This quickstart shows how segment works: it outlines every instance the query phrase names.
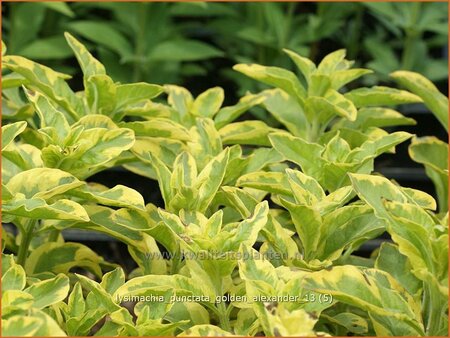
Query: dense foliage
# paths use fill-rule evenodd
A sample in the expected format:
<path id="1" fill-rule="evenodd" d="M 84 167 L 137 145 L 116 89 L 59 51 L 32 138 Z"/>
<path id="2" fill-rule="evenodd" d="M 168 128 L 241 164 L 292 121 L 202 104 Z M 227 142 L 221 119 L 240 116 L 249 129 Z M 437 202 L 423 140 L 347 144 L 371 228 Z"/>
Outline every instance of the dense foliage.
<path id="1" fill-rule="evenodd" d="M 299 72 L 256 64 L 238 64 L 233 69 L 273 88 L 243 95 L 236 104 L 224 107 L 224 89 L 215 86 L 194 97 L 187 89 L 174 85 L 117 82 L 108 75 L 104 66 L 79 42 L 69 34 L 65 36 L 83 71 L 83 90 L 74 92 L 67 83 L 69 76 L 28 59 L 7 53 L 2 58 L 3 117 L 2 136 L 2 222 L 16 225 L 18 236 L 3 230 L 2 253 L 2 336 L 70 336 L 239 335 L 249 336 L 376 335 L 446 335 L 448 328 L 448 187 L 447 144 L 433 137 L 418 138 L 404 131 L 389 132 L 382 128 L 416 123 L 393 109 L 397 104 L 424 103 L 448 131 L 448 101 L 431 82 L 418 73 L 399 71 L 390 75 L 403 89 L 382 86 L 351 88 L 347 84 L 372 71 L 354 67 L 341 50 L 334 51 L 317 64 L 291 50 L 284 50 Z M 374 160 L 383 153 L 394 153 L 396 145 L 408 141 L 411 158 L 424 165 L 436 188 L 438 201 L 425 192 L 401 186 L 374 172 Z M 71 227 L 104 233 L 126 244 L 138 267 L 128 275 L 116 264 L 108 262 L 91 249 L 79 243 L 65 242 L 61 232 Z M 146 204 L 139 192 L 122 185 L 111 187 L 85 181 L 93 174 L 118 166 L 158 182 L 165 205 Z M 387 232 L 392 237 L 367 259 L 352 254 L 365 242 Z M 240 120 L 242 114 L 257 105 L 280 123 L 277 129 L 260 120 Z"/>

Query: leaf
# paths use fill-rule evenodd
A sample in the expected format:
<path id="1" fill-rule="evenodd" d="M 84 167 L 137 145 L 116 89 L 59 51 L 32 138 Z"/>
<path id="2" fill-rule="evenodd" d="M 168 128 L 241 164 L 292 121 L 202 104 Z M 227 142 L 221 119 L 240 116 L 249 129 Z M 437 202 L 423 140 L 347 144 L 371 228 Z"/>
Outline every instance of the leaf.
<path id="1" fill-rule="evenodd" d="M 2 286 L 2 293 L 11 290 L 15 290 L 22 291 L 26 284 L 26 275 L 24 270 L 22 266 L 14 263 L 13 265 L 2 274 L 1 282 Z"/>
<path id="2" fill-rule="evenodd" d="M 228 243 L 224 243 L 226 248 L 225 251 L 233 251 L 238 250 L 241 244 L 249 248 L 253 246 L 257 239 L 258 235 L 262 228 L 266 225 L 268 218 L 268 213 L 269 209 L 267 201 L 263 201 L 256 206 L 252 215 L 248 218 L 238 224 L 233 232 L 233 236 Z"/>
<path id="3" fill-rule="evenodd" d="M 311 176 L 316 179 L 320 178 L 322 170 L 323 162 L 321 155 L 323 147 L 318 144 L 307 142 L 301 138 L 290 136 L 289 134 L 279 133 L 270 134 L 269 136 L 270 141 L 275 149 L 279 152 L 288 160 L 300 166 L 303 172 L 309 176 Z"/>
<path id="4" fill-rule="evenodd" d="M 393 277 L 413 296 L 417 296 L 422 287 L 421 282 L 409 271 L 413 270 L 413 266 L 406 256 L 402 255 L 399 251 L 399 249 L 396 245 L 384 242 L 381 246 L 375 262 L 375 268 L 388 272 Z"/>
<path id="5" fill-rule="evenodd" d="M 190 92 L 185 88 L 173 85 L 164 85 L 164 89 L 168 96 L 168 102 L 172 108 L 176 110 L 181 118 L 187 115 L 190 111 L 194 100 Z"/>
<path id="6" fill-rule="evenodd" d="M 2 211 L 4 214 L 24 217 L 34 219 L 46 219 L 65 220 L 84 221 L 88 221 L 89 217 L 83 207 L 79 204 L 73 201 L 65 199 L 61 199 L 51 204 L 47 204 L 44 199 L 38 198 L 24 199 L 22 194 L 18 194 L 17 197 L 12 200 L 3 203 Z"/>
<path id="7" fill-rule="evenodd" d="M 69 279 L 66 275 L 62 274 L 58 274 L 56 277 L 38 282 L 33 284 L 24 290 L 26 292 L 30 294 L 34 297 L 34 302 L 33 306 L 36 308 L 41 309 L 53 304 L 55 304 L 63 300 L 67 297 L 69 290 Z"/>
<path id="8" fill-rule="evenodd" d="M 100 283 L 101 287 L 105 289 L 108 293 L 112 294 L 121 286 L 125 283 L 125 276 L 124 271 L 120 268 L 116 268 L 116 269 L 105 274 L 102 278 L 102 282 Z"/>
<path id="9" fill-rule="evenodd" d="M 329 270 L 323 270 L 318 272 L 314 272 L 304 277 L 304 288 L 323 294 L 330 294 L 337 300 L 360 308 L 369 312 L 369 314 L 374 314 L 378 318 L 377 323 L 374 327 L 376 332 L 383 329 L 383 321 L 391 318 L 395 318 L 399 322 L 407 325 L 400 325 L 393 331 L 397 334 L 424 334 L 423 327 L 421 321 L 419 308 L 410 295 L 388 274 L 379 270 L 373 269 L 360 269 L 354 266 L 349 265 L 345 266 L 335 266 Z"/>
<path id="10" fill-rule="evenodd" d="M 403 203 L 407 203 L 407 198 L 401 190 L 387 179 L 383 177 L 361 174 L 349 174 L 353 186 L 360 198 L 373 208 L 377 216 L 383 219 L 389 219 L 383 204 L 382 199 Z"/>
<path id="11" fill-rule="evenodd" d="M 231 333 L 224 330 L 219 327 L 209 324 L 204 324 L 200 325 L 195 325 L 184 331 L 177 336 L 181 336 L 179 337 L 188 336 L 196 336 L 194 337 L 203 336 L 210 336 L 214 337 L 223 336 L 236 336 Z"/>
<path id="12" fill-rule="evenodd" d="M 423 164 L 427 175 L 434 182 L 439 203 L 439 208 L 440 212 L 445 212 L 448 208 L 448 145 L 434 137 L 424 137 L 422 138 L 413 138 L 408 150 L 410 157 L 416 162 Z"/>
<path id="13" fill-rule="evenodd" d="M 219 110 L 214 118 L 214 120 L 217 130 L 224 126 L 236 119 L 252 107 L 261 103 L 264 101 L 264 98 L 258 95 L 246 94 L 248 95 L 243 96 L 236 105 L 224 107 Z"/>
<path id="14" fill-rule="evenodd" d="M 93 129 L 84 130 L 79 137 L 80 142 L 71 149 L 68 149 L 68 154 L 62 154 L 60 147 L 47 147 L 42 150 L 42 157 L 45 165 L 49 167 L 57 167 L 61 169 L 72 173 L 75 175 L 83 178 L 90 175 L 94 168 L 108 164 L 119 156 L 122 152 L 131 148 L 135 142 L 134 133 L 132 130 L 124 128 L 109 130 L 105 128 L 91 128 Z"/>
<path id="15" fill-rule="evenodd" d="M 383 105 L 395 105 L 411 103 L 417 103 L 422 102 L 422 99 L 419 97 L 406 91 L 396 89 L 382 86 L 375 86 L 370 88 L 359 88 L 346 93 L 344 97 L 353 102 L 356 107 L 378 106 Z"/>
<path id="16" fill-rule="evenodd" d="M 120 123 L 120 127 L 128 128 L 134 131 L 136 136 L 151 137 L 158 137 L 178 140 L 183 141 L 191 141 L 192 137 L 188 130 L 180 124 L 164 118 L 159 118 L 155 117 L 148 121 L 140 121 Z"/>
<path id="17" fill-rule="evenodd" d="M 42 245 L 33 250 L 33 253 L 27 259 L 25 266 L 28 275 L 32 275 L 47 272 L 51 272 L 56 274 L 61 273 L 68 274 L 73 267 L 82 267 L 87 269 L 94 273 L 98 277 L 102 277 L 102 272 L 99 264 L 103 261 L 96 253 L 84 245 L 77 243 L 62 243 L 50 242 Z"/>
<path id="18" fill-rule="evenodd" d="M 64 35 L 70 47 L 73 51 L 83 72 L 84 76 L 84 82 L 86 87 L 86 80 L 90 77 L 96 75 L 106 75 L 106 71 L 104 66 L 95 58 L 92 55 L 86 48 L 83 44 L 82 44 L 70 34 L 65 31 Z"/>
<path id="19" fill-rule="evenodd" d="M 126 207 L 128 208 L 145 210 L 145 204 L 142 195 L 135 190 L 122 185 L 117 185 L 110 189 L 104 188 L 105 187 L 100 188 L 87 184 L 78 188 L 68 192 L 69 195 L 81 198 L 85 200 L 92 201 L 105 205 L 119 207 Z"/>
<path id="20" fill-rule="evenodd" d="M 366 107 L 358 110 L 357 116 L 355 121 L 340 120 L 337 124 L 333 125 L 333 129 L 336 129 L 344 127 L 355 129 L 360 129 L 364 130 L 370 127 L 381 127 L 379 128 L 387 127 L 405 125 L 415 125 L 416 121 L 411 118 L 407 118 L 400 113 L 394 110 L 386 108 L 370 107 Z"/>
<path id="21" fill-rule="evenodd" d="M 209 89 L 199 95 L 194 101 L 191 108 L 191 113 L 196 116 L 207 117 L 213 118 L 213 117 L 219 110 L 223 102 L 224 98 L 224 92 L 222 88 L 218 87 L 213 88 Z"/>
<path id="22" fill-rule="evenodd" d="M 145 275 L 147 276 L 138 277 L 131 279 L 117 289 L 111 297 L 117 301 L 123 300 L 125 297 L 145 295 L 162 295 L 168 290 L 173 289 L 177 295 L 205 296 L 213 299 L 210 294 L 204 292 L 202 285 L 198 285 L 190 278 L 180 275 Z"/>
<path id="23" fill-rule="evenodd" d="M 358 248 L 360 245 L 368 240 L 376 237 L 385 231 L 385 224 L 374 215 L 372 209 L 365 205 L 348 205 L 343 207 L 337 208 L 329 212 L 323 219 L 322 232 L 320 236 L 318 247 L 318 253 L 317 257 L 322 260 L 328 259 L 333 261 L 341 257 L 342 254 L 345 250 L 345 257 Z"/>
<path id="24" fill-rule="evenodd" d="M 299 81 L 295 74 L 282 68 L 274 67 L 267 67 L 255 64 L 248 65 L 244 64 L 238 64 L 233 67 L 233 69 L 265 84 L 276 87 L 283 90 L 287 93 L 291 95 L 302 104 L 306 95 L 305 89 Z"/>
<path id="25" fill-rule="evenodd" d="M 413 93 L 419 96 L 427 107 L 431 110 L 442 125 L 448 132 L 448 113 L 449 109 L 448 104 L 448 100 L 436 87 L 433 83 L 420 74 L 418 73 L 407 71 L 397 71 L 390 74 L 390 76 Z"/>
<path id="26" fill-rule="evenodd" d="M 335 71 L 338 70 L 339 67 L 342 63 L 345 57 L 346 53 L 345 49 L 339 49 L 325 56 L 320 63 L 317 68 L 317 72 L 321 74 L 327 74 L 325 75 L 331 74 Z"/>
<path id="27" fill-rule="evenodd" d="M 38 92 L 32 93 L 28 91 L 26 93 L 29 100 L 32 104 L 38 115 L 40 119 L 41 124 L 41 128 L 40 132 L 44 131 L 51 136 L 53 142 L 57 144 L 61 144 L 69 133 L 70 127 L 68 122 L 63 113 L 57 110 L 47 98 Z"/>
<path id="28" fill-rule="evenodd" d="M 63 76 L 49 68 L 19 56 L 5 56 L 2 60 L 2 66 L 21 75 L 30 82 L 29 83 L 28 87 L 34 90 L 38 90 L 57 103 L 66 111 L 73 120 L 77 120 L 86 113 L 80 98 L 78 98 L 65 81 Z"/>
<path id="29" fill-rule="evenodd" d="M 331 88 L 337 90 L 349 83 L 357 79 L 362 76 L 373 73 L 373 71 L 368 69 L 356 68 L 352 69 L 338 70 L 329 75 L 331 80 Z"/>
<path id="30" fill-rule="evenodd" d="M 222 182 L 224 177 L 226 168 L 228 163 L 229 156 L 229 152 L 228 148 L 227 148 L 210 161 L 206 166 L 199 174 L 197 178 L 195 186 L 198 190 L 198 194 L 197 211 L 205 212 L 208 207 L 212 201 Z"/>
<path id="31" fill-rule="evenodd" d="M 27 58 L 35 60 L 59 60 L 68 58 L 72 56 L 72 50 L 68 47 L 65 39 L 61 36 L 52 36 L 47 38 L 41 38 L 30 43 L 25 46 L 20 52 L 21 55 Z"/>
<path id="32" fill-rule="evenodd" d="M 70 174 L 58 169 L 48 168 L 35 168 L 20 173 L 15 176 L 6 184 L 6 188 L 13 194 L 22 194 L 27 198 L 42 198 L 47 199 L 57 195 L 62 194 L 68 191 L 85 184 Z"/>
<path id="33" fill-rule="evenodd" d="M 27 122 L 23 121 L 19 121 L 21 122 L 17 122 L 5 125 L 2 126 L 2 151 L 12 142 L 13 142 L 16 137 L 25 130 L 27 126 Z"/>
<path id="34" fill-rule="evenodd" d="M 295 64 L 302 74 L 308 83 L 309 83 L 311 74 L 315 72 L 316 71 L 316 67 L 314 63 L 310 60 L 307 58 L 303 57 L 292 51 L 287 49 L 283 49 L 283 50 L 291 59 Z"/>
<path id="35" fill-rule="evenodd" d="M 282 199 L 281 203 L 289 212 L 299 237 L 302 244 L 303 252 L 306 261 L 310 261 L 317 250 L 317 247 L 321 238 L 322 226 L 322 219 L 319 212 L 312 207 L 310 207 L 303 205 L 297 205 Z"/>
<path id="36" fill-rule="evenodd" d="M 53 10 L 57 12 L 65 15 L 72 18 L 76 15 L 74 13 L 71 9 L 70 6 L 66 3 L 46 2 L 42 2 L 41 5 Z"/>
<path id="37" fill-rule="evenodd" d="M 33 317 L 27 317 L 20 315 L 16 315 L 6 319 L 2 319 L 2 336 L 6 337 L 13 336 L 18 336 L 23 337 L 30 336 L 34 336 L 37 331 L 42 324 L 42 322 L 39 318 Z"/>
<path id="38" fill-rule="evenodd" d="M 141 82 L 137 83 L 116 85 L 116 109 L 118 110 L 123 109 L 128 106 L 136 104 L 145 100 L 149 100 L 155 98 L 163 92 L 163 87 L 157 85 Z"/>
<path id="39" fill-rule="evenodd" d="M 240 186 L 252 188 L 279 194 L 287 195 L 291 195 L 291 188 L 288 181 L 283 173 L 273 172 L 265 172 L 262 171 L 258 172 L 254 172 L 246 174 L 240 177 L 236 183 L 237 186 Z"/>
<path id="40" fill-rule="evenodd" d="M 177 62 L 184 61 L 195 61 L 221 57 L 225 54 L 220 50 L 210 45 L 200 41 L 184 39 L 175 39 L 162 42 L 155 46 L 148 55 L 148 58 L 153 61 L 173 61 Z"/>
<path id="41" fill-rule="evenodd" d="M 328 90 L 325 95 L 325 97 L 312 96 L 307 98 L 305 102 L 305 109 L 309 120 L 312 121 L 317 120 L 323 123 L 329 121 L 329 119 L 335 116 L 340 116 L 352 121 L 356 120 L 357 111 L 353 103 L 344 96 L 336 91 L 332 90 Z"/>
<path id="42" fill-rule="evenodd" d="M 170 183 L 173 188 L 178 190 L 182 190 L 186 188 L 192 187 L 197 177 L 197 168 L 194 157 L 188 152 L 183 152 L 175 159 L 174 166 L 173 164 L 174 169 L 171 175 Z"/>
<path id="43" fill-rule="evenodd" d="M 90 109 L 90 114 L 97 114 L 110 115 L 113 111 L 116 105 L 116 87 L 113 81 L 109 76 L 105 75 L 92 75 L 85 80 L 85 90 L 86 100 L 88 105 Z"/>
<path id="44" fill-rule="evenodd" d="M 113 51 L 122 57 L 127 56 L 132 50 L 131 46 L 127 39 L 124 37 L 122 33 L 115 29 L 105 21 L 95 21 L 84 20 L 80 21 L 73 21 L 68 24 L 70 30 L 79 34 L 85 38 L 92 41 Z"/>
<path id="45" fill-rule="evenodd" d="M 261 94 L 264 98 L 263 104 L 266 109 L 295 136 L 305 138 L 307 137 L 308 125 L 303 109 L 297 101 L 285 92 L 279 89 L 275 89 L 271 90 L 264 90 Z"/>
<path id="46" fill-rule="evenodd" d="M 262 121 L 245 121 L 239 122 L 231 123 L 223 127 L 219 131 L 220 136 L 224 144 L 241 144 L 254 145 L 269 146 L 270 144 L 268 139 L 268 135 L 275 130 Z"/>

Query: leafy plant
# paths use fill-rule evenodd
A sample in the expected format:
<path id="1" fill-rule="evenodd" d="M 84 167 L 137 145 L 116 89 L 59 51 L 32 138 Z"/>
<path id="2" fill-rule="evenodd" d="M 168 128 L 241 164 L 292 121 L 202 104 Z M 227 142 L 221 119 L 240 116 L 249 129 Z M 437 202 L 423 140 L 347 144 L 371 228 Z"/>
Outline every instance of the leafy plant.
<path id="1" fill-rule="evenodd" d="M 235 69 L 277 88 L 243 96 L 235 105 L 223 107 L 224 90 L 217 86 L 195 96 L 182 86 L 139 83 L 123 84 L 112 81 L 102 64 L 70 35 L 65 35 L 83 70 L 84 90 L 75 93 L 67 83 L 67 76 L 20 56 L 3 56 L 5 100 L 10 110 L 2 129 L 2 222 L 15 225 L 17 236 L 4 227 L 2 249 L 2 334 L 6 336 L 88 336 L 207 336 L 416 335 L 442 336 L 447 332 L 448 292 L 448 213 L 442 206 L 439 214 L 433 197 L 421 191 L 403 187 L 373 172 L 375 158 L 414 136 L 403 131 L 389 133 L 382 128 L 416 123 L 387 106 L 423 101 L 442 121 L 447 100 L 429 83 L 413 74 L 403 72 L 392 75 L 413 92 L 386 87 L 345 90 L 348 82 L 369 72 L 363 69 L 351 69 L 342 49 L 329 55 L 317 66 L 297 53 L 287 52 L 303 74 L 301 78 L 282 68 L 238 64 Z M 61 232 L 70 228 L 101 232 L 124 242 L 137 266 L 128 273 L 80 243 L 66 242 Z M 95 173 L 118 166 L 158 181 L 164 205 L 147 204 L 138 192 L 121 184 L 110 188 L 87 180 Z M 424 164 L 436 185 L 440 204 L 448 171 L 441 161 L 429 157 L 428 147 L 445 148 L 427 140 L 414 140 L 410 149 L 413 158 Z M 261 105 L 286 128 L 278 130 L 259 120 L 237 120 L 250 108 Z M 359 246 L 387 231 L 392 238 L 366 259 L 355 254 Z"/>

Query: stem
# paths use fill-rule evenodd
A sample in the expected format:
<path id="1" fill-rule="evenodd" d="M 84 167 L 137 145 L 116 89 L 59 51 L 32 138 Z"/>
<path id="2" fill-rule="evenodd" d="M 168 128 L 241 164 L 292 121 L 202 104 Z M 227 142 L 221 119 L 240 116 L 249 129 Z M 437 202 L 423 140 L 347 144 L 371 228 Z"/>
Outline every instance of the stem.
<path id="1" fill-rule="evenodd" d="M 428 314 L 427 323 L 425 332 L 427 336 L 438 336 L 443 334 L 439 331 L 441 327 L 441 306 L 439 306 L 441 302 L 439 298 L 439 291 L 436 286 L 434 287 L 428 283 L 424 283 L 425 295 L 424 304 L 427 308 Z"/>
<path id="2" fill-rule="evenodd" d="M 37 223 L 37 220 L 30 220 L 25 224 L 24 228 L 24 232 L 22 233 L 22 237 L 20 245 L 18 251 L 18 264 L 25 266 L 26 259 L 28 254 L 28 250 L 34 233 L 34 229 Z"/>
<path id="3" fill-rule="evenodd" d="M 221 328 L 225 330 L 226 331 L 231 332 L 231 326 L 229 321 L 227 308 L 223 302 L 219 302 L 217 306 L 217 307 L 219 311 L 219 316 L 220 324 Z"/>
<path id="4" fill-rule="evenodd" d="M 133 70 L 133 82 L 138 82 L 141 77 L 142 63 L 144 55 L 145 41 L 146 24 L 147 14 L 147 3 L 140 3 L 140 8 L 138 16 L 138 33 L 136 34 L 135 45 L 136 43 L 135 54 L 135 60 Z"/>
<path id="5" fill-rule="evenodd" d="M 416 26 L 419 13 L 420 13 L 421 5 L 420 3 L 413 3 L 413 10 L 410 21 L 409 26 L 405 31 L 404 49 L 402 55 L 401 65 L 401 69 L 407 70 L 411 70 L 413 68 L 414 64 L 415 55 L 414 46 L 416 40 L 419 35 L 416 30 Z"/>
<path id="6" fill-rule="evenodd" d="M 178 250 L 178 252 L 176 252 L 172 259 L 171 272 L 172 275 L 178 273 L 179 268 L 181 261 L 181 254 Z"/>

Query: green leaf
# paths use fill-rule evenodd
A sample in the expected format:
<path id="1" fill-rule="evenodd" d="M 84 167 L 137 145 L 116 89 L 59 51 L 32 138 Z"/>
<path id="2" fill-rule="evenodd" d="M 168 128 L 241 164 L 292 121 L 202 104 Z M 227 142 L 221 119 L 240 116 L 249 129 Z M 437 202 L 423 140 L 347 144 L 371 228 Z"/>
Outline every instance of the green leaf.
<path id="1" fill-rule="evenodd" d="M 388 272 L 393 277 L 413 296 L 418 296 L 418 294 L 421 290 L 422 286 L 420 281 L 414 275 L 409 272 L 413 270 L 413 266 L 406 256 L 402 255 L 399 251 L 399 249 L 396 245 L 389 243 L 382 243 L 377 257 L 375 263 L 375 268 Z"/>
<path id="2" fill-rule="evenodd" d="M 399 283 L 388 274 L 382 271 L 374 269 L 361 269 L 350 265 L 345 266 L 335 266 L 330 269 L 311 273 L 304 278 L 304 287 L 315 292 L 325 294 L 330 294 L 337 300 L 360 308 L 367 311 L 371 314 L 375 315 L 377 319 L 374 324 L 375 332 L 385 332 L 381 330 L 387 330 L 396 334 L 414 334 L 419 335 L 424 334 L 421 318 L 420 309 L 418 305 Z M 406 324 L 395 327 L 384 327 L 389 320 L 394 318 L 397 322 Z"/>
<path id="3" fill-rule="evenodd" d="M 406 125 L 415 125 L 416 121 L 411 118 L 407 118 L 400 113 L 394 110 L 386 108 L 370 107 L 366 107 L 358 110 L 357 116 L 355 121 L 342 120 L 337 123 L 333 125 L 333 129 L 336 129 L 344 127 L 355 129 L 360 129 L 364 130 L 370 127 L 381 127 L 379 128 Z"/>
<path id="4" fill-rule="evenodd" d="M 104 66 L 95 58 L 92 55 L 86 48 L 86 47 L 77 40 L 70 34 L 67 32 L 65 32 L 64 35 L 70 47 L 73 51 L 79 63 L 84 75 L 85 84 L 86 86 L 86 80 L 90 77 L 94 75 L 106 75 L 106 71 Z"/>
<path id="5" fill-rule="evenodd" d="M 445 212 L 448 208 L 448 145 L 434 137 L 425 137 L 421 138 L 414 138 L 408 150 L 411 158 L 415 161 L 424 165 L 426 173 L 434 183 L 436 190 L 439 203 L 439 208 L 440 212 Z"/>
<path id="6" fill-rule="evenodd" d="M 116 268 L 116 269 L 112 271 L 105 274 L 102 279 L 102 282 L 100 283 L 101 287 L 105 289 L 108 293 L 112 294 L 121 286 L 125 283 L 125 276 L 124 271 L 120 268 Z"/>
<path id="7" fill-rule="evenodd" d="M 321 74 L 327 74 L 325 75 L 331 74 L 335 71 L 339 69 L 343 62 L 346 54 L 346 51 L 343 49 L 339 49 L 325 56 L 320 63 L 317 68 L 317 72 Z"/>
<path id="8" fill-rule="evenodd" d="M 357 111 L 353 103 L 344 96 L 336 91 L 332 90 L 328 90 L 324 96 L 325 97 L 312 96 L 308 97 L 305 102 L 305 109 L 309 120 L 312 121 L 317 120 L 323 123 L 329 121 L 329 119 L 335 116 L 340 116 L 352 121 L 356 120 Z"/>
<path id="9" fill-rule="evenodd" d="M 85 184 L 70 174 L 58 169 L 48 168 L 35 168 L 20 173 L 13 177 L 6 185 L 7 189 L 13 194 L 22 194 L 27 198 L 42 198 L 47 199 L 57 195 L 61 194 Z"/>
<path id="10" fill-rule="evenodd" d="M 3 203 L 2 212 L 5 214 L 24 217 L 34 219 L 46 219 L 65 220 L 84 221 L 88 221 L 89 217 L 83 207 L 79 204 L 73 201 L 65 199 L 61 199 L 51 204 L 47 204 L 44 199 L 38 198 L 24 199 L 23 194 L 19 194 L 14 199 Z"/>
<path id="11" fill-rule="evenodd" d="M 62 274 L 58 274 L 57 276 L 51 279 L 44 280 L 33 284 L 24 290 L 26 292 L 30 294 L 34 297 L 34 302 L 33 306 L 36 308 L 41 309 L 53 304 L 55 304 L 63 300 L 67 297 L 69 290 L 69 279 L 66 275 Z"/>
<path id="12" fill-rule="evenodd" d="M 197 178 L 195 186 L 198 190 L 198 194 L 197 211 L 205 212 L 208 207 L 212 201 L 222 182 L 224 177 L 226 168 L 228 163 L 229 155 L 229 149 L 227 148 L 210 161 L 205 167 L 199 174 Z"/>
<path id="13" fill-rule="evenodd" d="M 268 219 L 268 213 L 269 209 L 267 201 L 263 201 L 256 206 L 253 213 L 250 217 L 239 223 L 236 227 L 233 232 L 233 236 L 228 243 L 224 243 L 225 245 L 226 251 L 231 251 L 238 250 L 241 244 L 247 247 L 252 247 L 256 241 L 259 233 L 266 224 Z"/>
<path id="14" fill-rule="evenodd" d="M 240 177 L 235 185 L 246 187 L 267 191 L 273 193 L 287 195 L 291 195 L 291 188 L 288 181 L 283 173 L 273 172 L 265 172 L 262 171 L 258 172 L 254 172 L 246 174 Z"/>
<path id="15" fill-rule="evenodd" d="M 41 38 L 30 43 L 21 50 L 20 53 L 24 57 L 35 60 L 59 60 L 68 58 L 73 55 L 72 51 L 67 45 L 67 41 L 61 36 L 53 36 L 46 38 Z M 66 4 L 64 3 L 58 3 L 61 4 Z M 59 4 L 55 2 L 54 4 Z"/>
<path id="16" fill-rule="evenodd" d="M 11 290 L 17 290 L 22 291 L 26 284 L 26 275 L 24 270 L 22 266 L 18 264 L 14 264 L 2 274 L 1 285 L 2 283 L 2 293 Z"/>
<path id="17" fill-rule="evenodd" d="M 29 85 L 26 86 L 34 90 L 38 90 L 57 103 L 66 111 L 73 120 L 78 120 L 79 117 L 85 115 L 85 109 L 81 100 L 70 88 L 64 79 L 67 77 L 49 68 L 19 56 L 4 56 L 2 62 L 3 67 L 11 70 L 21 75 L 29 81 Z"/>
<path id="18" fill-rule="evenodd" d="M 190 112 L 192 104 L 193 104 L 194 100 L 190 92 L 185 88 L 173 85 L 164 85 L 164 89 L 168 96 L 168 102 L 172 108 L 173 108 L 177 111 L 181 118 L 185 116 Z"/>
<path id="19" fill-rule="evenodd" d="M 97 277 L 101 277 L 102 272 L 99 264 L 103 261 L 96 253 L 84 245 L 77 243 L 60 243 L 52 242 L 50 243 L 46 243 L 34 249 L 32 254 L 28 258 L 25 265 L 25 269 L 29 275 L 37 274 L 47 272 L 51 272 L 56 274 L 61 273 L 68 274 L 73 267 L 82 267 L 87 269 L 94 273 Z"/>
<path id="20" fill-rule="evenodd" d="M 264 101 L 264 98 L 259 95 L 246 94 L 248 95 L 243 96 L 236 105 L 224 107 L 219 110 L 214 118 L 214 120 L 217 130 L 224 126 L 236 119 L 252 107 L 261 103 Z"/>
<path id="21" fill-rule="evenodd" d="M 220 136 L 224 144 L 243 144 L 252 145 L 271 146 L 268 138 L 268 134 L 276 130 L 276 129 L 270 127 L 265 123 L 261 121 L 245 121 L 239 122 L 231 123 L 223 127 L 219 131 Z"/>
<path id="22" fill-rule="evenodd" d="M 87 39 L 92 41 L 113 51 L 123 57 L 129 54 L 132 49 L 128 40 L 124 37 L 122 33 L 115 29 L 105 21 L 92 21 L 85 20 L 81 21 L 73 21 L 68 24 L 69 29 Z"/>
<path id="23" fill-rule="evenodd" d="M 301 138 L 290 136 L 289 134 L 281 133 L 274 133 L 269 136 L 272 146 L 288 160 L 300 166 L 304 173 L 317 179 L 321 177 L 322 173 L 321 167 L 323 166 L 323 162 L 321 155 L 323 147 L 315 143 L 310 143 Z"/>
<path id="24" fill-rule="evenodd" d="M 157 85 L 141 82 L 137 83 L 116 85 L 116 110 L 123 109 L 129 105 L 133 105 L 143 101 L 152 99 L 160 95 L 163 91 L 163 87 Z"/>
<path id="25" fill-rule="evenodd" d="M 408 71 L 397 71 L 390 74 L 390 75 L 403 86 L 413 93 L 419 96 L 427 107 L 433 112 L 444 128 L 448 131 L 448 115 L 449 107 L 448 100 L 436 87 L 433 83 L 420 74 Z"/>
<path id="26" fill-rule="evenodd" d="M 120 123 L 120 127 L 128 128 L 134 131 L 137 137 L 156 137 L 173 139 L 183 141 L 191 141 L 192 137 L 188 130 L 185 127 L 178 123 L 164 118 L 159 118 L 155 117 L 148 121 L 140 121 Z"/>
<path id="27" fill-rule="evenodd" d="M 304 111 L 298 102 L 289 95 L 283 91 L 278 89 L 271 90 L 266 90 L 260 93 L 264 98 L 263 106 L 273 115 L 273 117 L 281 123 L 295 136 L 305 138 L 307 137 L 308 129 L 308 125 Z"/>
<path id="28" fill-rule="evenodd" d="M 116 87 L 113 81 L 109 76 L 100 74 L 101 75 L 93 75 L 88 77 L 85 81 L 85 90 L 86 100 L 90 110 L 90 114 L 97 114 L 110 115 L 113 111 L 116 105 Z"/>
<path id="29" fill-rule="evenodd" d="M 193 326 L 179 334 L 178 336 L 182 337 L 185 336 L 192 336 L 197 337 L 202 336 L 210 336 L 214 337 L 223 336 L 236 336 L 231 333 L 220 328 L 220 327 L 209 324 L 204 324 L 200 325 L 197 325 Z"/>
<path id="30" fill-rule="evenodd" d="M 306 95 L 305 89 L 302 85 L 294 73 L 291 72 L 282 68 L 274 67 L 267 67 L 255 64 L 248 65 L 244 64 L 238 64 L 233 67 L 233 69 L 265 84 L 276 87 L 283 90 L 292 96 L 302 104 Z"/>
<path id="31" fill-rule="evenodd" d="M 50 136 L 51 136 L 53 142 L 60 145 L 69 133 L 70 127 L 68 122 L 64 114 L 57 110 L 47 98 L 38 92 L 33 92 L 27 91 L 26 93 L 29 100 L 33 105 L 40 119 L 41 125 L 41 130 L 38 132 L 44 132 Z"/>
<path id="32" fill-rule="evenodd" d="M 287 49 L 283 49 L 284 52 L 288 54 L 288 55 L 295 64 L 305 78 L 308 83 L 309 83 L 311 74 L 315 72 L 316 71 L 316 67 L 314 63 L 310 60 L 307 58 L 303 57 L 292 51 Z"/>
<path id="33" fill-rule="evenodd" d="M 2 126 L 2 151 L 12 142 L 13 142 L 16 137 L 25 130 L 27 126 L 27 122 L 23 121 L 20 121 Z"/>
<path id="34" fill-rule="evenodd" d="M 196 116 L 207 117 L 213 118 L 213 117 L 219 110 L 222 105 L 224 98 L 224 92 L 222 88 L 218 87 L 213 88 L 209 89 L 199 95 L 194 101 L 191 108 L 191 113 Z"/>
<path id="35" fill-rule="evenodd" d="M 220 57 L 224 55 L 222 51 L 210 45 L 200 41 L 183 39 L 176 39 L 162 42 L 155 46 L 148 55 L 148 58 L 153 61 L 196 61 Z"/>
<path id="36" fill-rule="evenodd" d="M 39 318 L 33 317 L 26 317 L 22 315 L 17 315 L 11 317 L 7 319 L 2 319 L 2 336 L 6 337 L 13 336 L 25 337 L 28 336 L 34 336 L 42 324 L 42 322 Z"/>
<path id="37" fill-rule="evenodd" d="M 376 106 L 387 105 L 395 105 L 411 103 L 418 103 L 423 101 L 420 97 L 405 91 L 387 87 L 381 86 L 375 86 L 370 88 L 359 88 L 346 93 L 344 96 L 349 100 L 353 102 L 356 107 Z"/>
<path id="38" fill-rule="evenodd" d="M 101 186 L 100 187 L 92 184 L 87 184 L 68 192 L 69 195 L 81 198 L 85 200 L 93 201 L 105 205 L 119 207 L 124 207 L 145 210 L 145 206 L 143 196 L 135 190 L 122 185 L 117 185 L 111 189 Z"/>

